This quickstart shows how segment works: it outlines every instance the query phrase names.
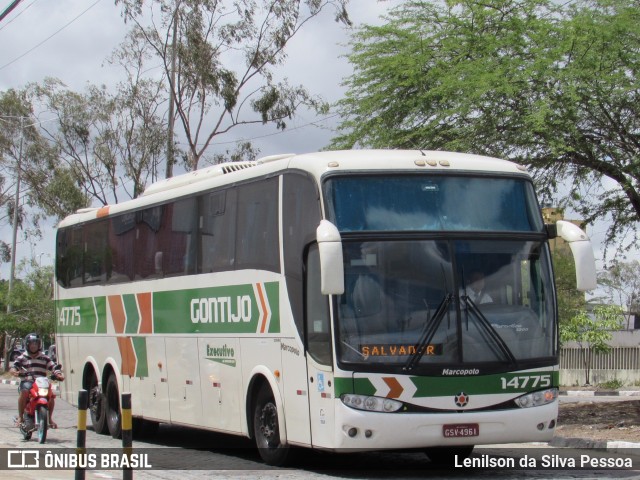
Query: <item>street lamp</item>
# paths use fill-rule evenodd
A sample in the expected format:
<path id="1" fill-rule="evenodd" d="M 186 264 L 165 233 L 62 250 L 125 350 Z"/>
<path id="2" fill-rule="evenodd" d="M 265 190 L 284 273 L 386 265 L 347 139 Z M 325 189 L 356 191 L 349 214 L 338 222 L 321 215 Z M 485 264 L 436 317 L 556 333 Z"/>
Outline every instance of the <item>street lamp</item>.
<path id="1" fill-rule="evenodd" d="M 41 261 L 42 256 L 45 255 L 49 257 L 50 257 L 50 254 L 45 252 L 41 252 L 38 256 L 38 266 L 40 267 L 42 266 Z"/>

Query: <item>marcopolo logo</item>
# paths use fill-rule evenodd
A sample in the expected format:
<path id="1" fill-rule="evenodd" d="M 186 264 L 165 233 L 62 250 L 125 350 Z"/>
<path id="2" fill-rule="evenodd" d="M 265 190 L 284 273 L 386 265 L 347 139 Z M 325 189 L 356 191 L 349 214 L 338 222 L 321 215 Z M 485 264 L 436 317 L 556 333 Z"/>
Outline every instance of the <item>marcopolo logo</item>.
<path id="1" fill-rule="evenodd" d="M 235 351 L 232 347 L 228 347 L 226 344 L 220 347 L 214 346 L 207 344 L 206 349 L 206 358 L 209 360 L 226 365 L 233 367 L 237 366 L 236 365 Z"/>

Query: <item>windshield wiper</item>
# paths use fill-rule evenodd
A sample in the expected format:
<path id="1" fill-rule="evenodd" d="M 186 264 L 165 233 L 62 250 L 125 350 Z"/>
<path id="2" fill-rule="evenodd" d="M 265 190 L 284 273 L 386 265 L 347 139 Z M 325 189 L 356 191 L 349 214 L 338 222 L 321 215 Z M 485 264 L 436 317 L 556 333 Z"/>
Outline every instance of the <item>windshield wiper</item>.
<path id="1" fill-rule="evenodd" d="M 467 305 L 467 310 L 474 314 L 479 321 L 480 325 L 487 335 L 494 341 L 498 348 L 511 364 L 512 366 L 518 362 L 515 357 L 504 340 L 500 336 L 488 320 L 482 313 L 471 299 L 466 295 L 461 296 Z"/>
<path id="2" fill-rule="evenodd" d="M 403 368 L 404 371 L 410 371 L 416 366 L 426 351 L 426 348 L 433 338 L 445 314 L 448 310 L 448 307 L 454 297 L 451 293 L 447 293 L 438 307 L 432 318 L 427 320 L 424 327 L 419 341 L 416 345 L 416 350 Z"/>

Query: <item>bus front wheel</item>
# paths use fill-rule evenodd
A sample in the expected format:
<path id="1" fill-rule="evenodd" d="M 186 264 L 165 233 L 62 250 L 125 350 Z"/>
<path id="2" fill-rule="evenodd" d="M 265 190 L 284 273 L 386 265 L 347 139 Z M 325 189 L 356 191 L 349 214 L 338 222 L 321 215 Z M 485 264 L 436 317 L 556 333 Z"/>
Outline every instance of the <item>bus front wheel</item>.
<path id="1" fill-rule="evenodd" d="M 254 406 L 254 416 L 253 427 L 255 440 L 261 457 L 266 464 L 274 466 L 281 466 L 285 464 L 289 453 L 289 447 L 282 444 L 280 438 L 278 415 L 277 408 L 274 397 L 269 387 L 263 386 L 258 393 Z"/>

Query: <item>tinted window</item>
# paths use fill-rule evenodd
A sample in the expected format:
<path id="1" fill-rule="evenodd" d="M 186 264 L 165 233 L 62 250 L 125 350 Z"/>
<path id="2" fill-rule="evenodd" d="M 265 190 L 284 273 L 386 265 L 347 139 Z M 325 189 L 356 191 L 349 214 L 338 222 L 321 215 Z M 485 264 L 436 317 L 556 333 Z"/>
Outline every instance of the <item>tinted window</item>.
<path id="1" fill-rule="evenodd" d="M 301 174 L 288 174 L 283 176 L 283 244 L 285 272 L 288 294 L 295 322 L 299 332 L 302 333 L 303 303 L 303 263 L 305 247 L 315 241 L 317 228 L 320 222 L 320 208 L 316 184 L 312 179 Z"/>
<path id="2" fill-rule="evenodd" d="M 236 269 L 250 268 L 271 270 L 277 273 L 280 269 L 280 261 L 278 244 L 278 177 L 267 180 L 243 185 L 238 188 L 238 201 L 236 243 Z"/>
<path id="3" fill-rule="evenodd" d="M 325 185 L 331 218 L 341 231 L 529 231 L 541 232 L 544 227 L 531 183 L 523 179 L 432 175 L 406 175 L 402 176 L 356 176 L 328 179 Z"/>
<path id="4" fill-rule="evenodd" d="M 78 226 L 60 229 L 57 234 L 56 276 L 61 286 L 72 287 L 93 284 L 115 283 L 154 278 L 240 269 L 263 269 L 280 272 L 278 207 L 279 203 L 279 178 L 272 178 L 187 198 L 179 199 L 173 202 L 113 216 Z M 301 252 L 297 269 L 301 271 Z"/>
<path id="5" fill-rule="evenodd" d="M 202 197 L 201 212 L 201 228 L 200 233 L 201 259 L 199 271 L 204 273 L 234 269 L 235 248 L 236 191 L 232 188 L 208 194 Z"/>

